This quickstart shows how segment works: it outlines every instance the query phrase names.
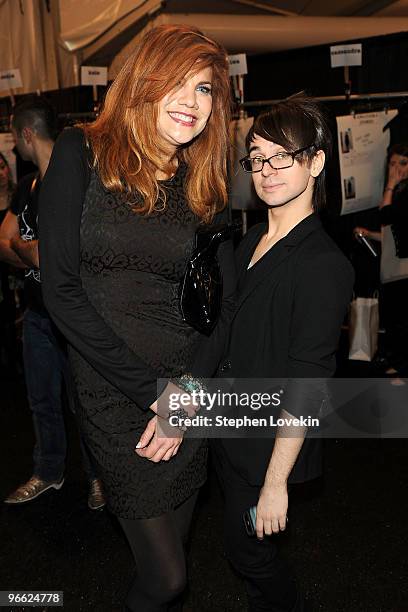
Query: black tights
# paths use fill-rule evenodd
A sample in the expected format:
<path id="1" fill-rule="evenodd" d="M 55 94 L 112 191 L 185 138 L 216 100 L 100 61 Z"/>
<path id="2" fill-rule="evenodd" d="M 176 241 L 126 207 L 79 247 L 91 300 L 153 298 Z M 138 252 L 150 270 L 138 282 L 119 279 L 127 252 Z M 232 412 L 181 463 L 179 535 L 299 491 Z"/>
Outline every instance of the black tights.
<path id="1" fill-rule="evenodd" d="M 126 598 L 126 604 L 132 612 L 166 612 L 173 610 L 181 609 L 180 604 L 171 605 L 184 590 L 186 585 L 186 569 L 184 548 L 187 538 L 193 512 L 198 493 L 196 493 L 174 510 L 161 516 L 147 519 L 118 519 L 129 542 L 136 564 L 136 576 L 130 588 Z"/>

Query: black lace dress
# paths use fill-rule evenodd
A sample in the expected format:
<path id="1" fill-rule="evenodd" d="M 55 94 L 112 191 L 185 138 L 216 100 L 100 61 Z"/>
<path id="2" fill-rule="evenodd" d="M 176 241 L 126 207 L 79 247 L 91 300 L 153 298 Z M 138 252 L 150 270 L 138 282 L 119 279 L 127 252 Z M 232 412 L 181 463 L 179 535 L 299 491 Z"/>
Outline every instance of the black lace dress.
<path id="1" fill-rule="evenodd" d="M 79 130 L 67 130 L 58 139 L 42 189 L 40 205 L 40 225 L 41 265 L 44 297 L 51 314 L 71 345 L 70 355 L 78 396 L 80 424 L 97 464 L 111 511 L 122 518 L 143 518 L 161 515 L 187 499 L 205 480 L 206 464 L 206 444 L 201 440 L 184 440 L 176 456 L 168 462 L 154 463 L 138 456 L 133 449 L 152 414 L 148 407 L 157 397 L 156 378 L 182 375 L 190 362 L 199 335 L 182 321 L 178 305 L 179 282 L 191 250 L 198 219 L 189 209 L 184 194 L 185 167 L 182 163 L 173 179 L 162 183 L 167 193 L 167 204 L 164 210 L 148 216 L 135 214 L 127 200 L 104 189 L 98 176 L 87 164 L 83 136 Z"/>

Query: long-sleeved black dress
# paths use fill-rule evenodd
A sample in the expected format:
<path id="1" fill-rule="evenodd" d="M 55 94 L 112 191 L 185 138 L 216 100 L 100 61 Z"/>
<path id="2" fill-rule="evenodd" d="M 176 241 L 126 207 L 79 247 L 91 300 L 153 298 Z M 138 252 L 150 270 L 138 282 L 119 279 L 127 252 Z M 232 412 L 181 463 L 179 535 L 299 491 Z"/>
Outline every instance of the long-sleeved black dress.
<path id="1" fill-rule="evenodd" d="M 71 346 L 70 356 L 78 394 L 80 424 L 98 466 L 111 511 L 122 518 L 144 518 L 163 514 L 188 498 L 205 481 L 207 445 L 201 440 L 184 440 L 176 456 L 168 462 L 154 463 L 138 456 L 133 449 L 153 414 L 148 407 L 157 397 L 157 378 L 184 374 L 191 360 L 199 334 L 181 320 L 178 303 L 179 282 L 192 249 L 194 234 L 200 220 L 189 209 L 184 192 L 186 166 L 181 163 L 174 178 L 162 183 L 167 195 L 165 210 L 146 216 L 134 213 L 128 200 L 105 189 L 95 171 L 89 167 L 83 133 L 76 128 L 65 131 L 57 140 L 40 194 L 40 252 L 43 294 L 47 308 Z"/>

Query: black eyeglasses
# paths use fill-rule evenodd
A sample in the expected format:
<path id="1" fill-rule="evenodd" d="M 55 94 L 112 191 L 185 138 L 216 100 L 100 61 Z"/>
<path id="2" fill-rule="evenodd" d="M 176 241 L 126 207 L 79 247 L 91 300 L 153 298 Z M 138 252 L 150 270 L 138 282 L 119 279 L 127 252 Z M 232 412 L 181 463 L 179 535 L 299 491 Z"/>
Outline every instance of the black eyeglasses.
<path id="1" fill-rule="evenodd" d="M 271 168 L 277 170 L 289 168 L 293 166 L 296 156 L 310 148 L 316 146 L 312 144 L 292 152 L 283 151 L 274 155 L 267 159 L 259 155 L 253 157 L 247 156 L 239 160 L 242 167 L 245 172 L 251 173 L 262 172 L 265 163 L 268 163 Z"/>

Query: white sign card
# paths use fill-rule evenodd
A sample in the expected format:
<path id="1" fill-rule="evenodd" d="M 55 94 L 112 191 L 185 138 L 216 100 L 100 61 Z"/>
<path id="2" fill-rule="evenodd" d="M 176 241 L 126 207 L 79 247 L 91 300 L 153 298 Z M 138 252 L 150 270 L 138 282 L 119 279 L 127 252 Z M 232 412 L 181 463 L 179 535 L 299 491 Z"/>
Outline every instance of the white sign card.
<path id="1" fill-rule="evenodd" d="M 383 131 L 384 126 L 397 115 L 397 110 L 390 110 L 386 112 L 375 112 L 337 117 L 338 141 L 342 199 L 342 205 L 341 214 L 348 214 L 378 206 L 382 196 L 384 184 L 387 150 L 390 140 L 389 130 Z"/>
<path id="2" fill-rule="evenodd" d="M 81 66 L 81 85 L 107 85 L 108 79 L 108 71 L 107 67 Z"/>
<path id="3" fill-rule="evenodd" d="M 16 69 L 11 69 L 0 71 L 0 90 L 6 90 L 18 88 L 22 88 L 22 81 L 20 71 L 17 67 Z"/>
<path id="4" fill-rule="evenodd" d="M 342 45 L 330 46 L 331 66 L 333 68 L 337 67 L 352 66 L 362 66 L 362 43 L 357 44 Z"/>
<path id="5" fill-rule="evenodd" d="M 247 74 L 247 61 L 246 54 L 237 54 L 228 56 L 229 66 L 229 77 L 234 76 Z"/>

